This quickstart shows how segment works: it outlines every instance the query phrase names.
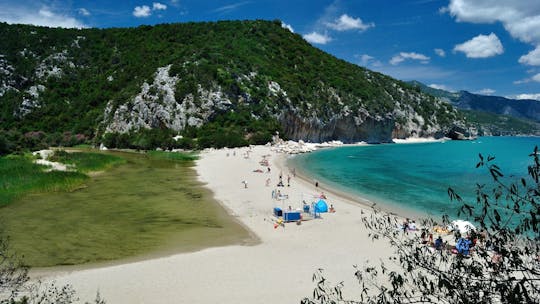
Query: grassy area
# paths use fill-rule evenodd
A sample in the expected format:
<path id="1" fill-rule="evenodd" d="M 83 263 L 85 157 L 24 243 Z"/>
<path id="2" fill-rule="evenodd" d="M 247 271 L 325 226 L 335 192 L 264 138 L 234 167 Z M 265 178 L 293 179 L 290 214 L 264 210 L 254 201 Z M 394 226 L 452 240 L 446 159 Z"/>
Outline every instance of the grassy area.
<path id="1" fill-rule="evenodd" d="M 75 165 L 77 171 L 84 172 L 99 171 L 106 170 L 110 168 L 115 165 L 121 164 L 127 162 L 123 158 L 113 155 L 103 153 L 91 152 L 81 152 L 69 153 L 62 150 L 57 150 L 49 159 L 50 161 L 59 162 L 64 164 L 68 164 Z"/>
<path id="2" fill-rule="evenodd" d="M 163 159 L 176 161 L 187 162 L 191 162 L 199 158 L 195 152 L 177 152 L 155 151 L 148 151 L 146 154 L 152 158 L 159 159 Z"/>
<path id="3" fill-rule="evenodd" d="M 0 157 L 0 207 L 4 206 L 22 197 L 26 194 L 32 193 L 49 192 L 66 191 L 73 190 L 87 180 L 89 177 L 79 172 L 67 172 L 55 171 L 45 172 L 44 167 L 33 163 L 30 157 L 17 155 L 13 156 Z"/>
<path id="4" fill-rule="evenodd" d="M 0 222 L 10 237 L 10 243 L 15 251 L 23 255 L 25 262 L 32 266 L 71 265 L 118 259 L 162 252 L 170 253 L 193 250 L 215 245 L 236 243 L 250 238 L 248 232 L 230 218 L 222 207 L 213 200 L 211 194 L 196 181 L 196 174 L 188 162 L 175 162 L 134 153 L 107 152 L 108 154 L 126 159 L 125 164 L 110 169 L 85 181 L 85 187 L 70 192 L 38 193 L 27 195 L 0 209 Z"/>

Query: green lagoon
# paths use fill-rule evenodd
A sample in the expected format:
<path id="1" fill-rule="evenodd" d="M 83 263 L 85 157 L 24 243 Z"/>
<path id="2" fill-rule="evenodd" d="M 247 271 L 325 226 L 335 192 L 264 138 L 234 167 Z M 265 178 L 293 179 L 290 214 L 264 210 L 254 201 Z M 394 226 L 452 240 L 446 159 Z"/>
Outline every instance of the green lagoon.
<path id="1" fill-rule="evenodd" d="M 212 197 L 212 193 L 196 180 L 196 173 L 190 166 L 192 162 L 178 161 L 136 153 L 124 152 L 107 152 L 127 160 L 123 163 L 108 170 L 94 174 L 73 191 L 68 191 L 28 194 L 5 206 L 0 208 L 1 227 L 10 238 L 10 245 L 19 254 L 24 256 L 24 261 L 31 266 L 77 265 L 115 260 L 139 259 L 201 249 L 219 245 L 254 242 L 253 238 L 245 228 L 231 218 L 227 213 Z"/>

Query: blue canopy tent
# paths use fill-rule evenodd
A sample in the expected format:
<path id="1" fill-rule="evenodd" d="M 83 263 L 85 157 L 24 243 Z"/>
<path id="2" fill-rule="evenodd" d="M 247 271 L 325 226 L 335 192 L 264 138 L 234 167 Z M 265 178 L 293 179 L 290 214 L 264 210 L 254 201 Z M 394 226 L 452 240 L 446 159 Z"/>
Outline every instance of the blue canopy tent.
<path id="1" fill-rule="evenodd" d="M 317 213 L 321 213 L 328 212 L 328 206 L 325 200 L 321 199 L 319 199 L 319 201 L 315 203 L 314 207 L 314 211 Z"/>

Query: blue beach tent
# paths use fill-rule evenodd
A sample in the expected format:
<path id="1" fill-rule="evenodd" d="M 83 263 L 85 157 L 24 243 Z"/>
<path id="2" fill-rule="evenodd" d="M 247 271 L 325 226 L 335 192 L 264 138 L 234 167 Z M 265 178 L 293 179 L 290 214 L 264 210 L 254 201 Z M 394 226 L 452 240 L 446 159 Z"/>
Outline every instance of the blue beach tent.
<path id="1" fill-rule="evenodd" d="M 319 199 L 319 200 L 316 204 L 315 202 L 314 210 L 315 212 L 320 213 L 328 212 L 328 207 L 326 201 L 322 200 L 324 199 Z"/>

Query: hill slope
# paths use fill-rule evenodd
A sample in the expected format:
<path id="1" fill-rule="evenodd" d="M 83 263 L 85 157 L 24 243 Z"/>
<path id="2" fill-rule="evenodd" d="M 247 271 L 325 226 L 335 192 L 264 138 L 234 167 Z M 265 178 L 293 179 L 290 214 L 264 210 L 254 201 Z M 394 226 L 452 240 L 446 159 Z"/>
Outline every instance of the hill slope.
<path id="1" fill-rule="evenodd" d="M 208 23 L 169 24 L 121 29 L 57 29 L 0 23 L 0 88 L 0 130 L 17 130 L 46 138 L 68 132 L 114 146 L 151 147 L 162 144 L 170 135 L 181 134 L 187 139 L 184 144 L 193 145 L 189 138 L 196 138 L 198 146 L 230 146 L 266 141 L 274 131 L 281 131 L 287 138 L 314 141 L 337 139 L 345 141 L 389 142 L 393 137 L 422 136 L 442 136 L 456 124 L 463 125 L 461 117 L 451 106 L 406 84 L 338 59 L 311 46 L 300 36 L 282 28 L 280 21 L 223 21 Z"/>
<path id="2" fill-rule="evenodd" d="M 477 127 L 480 135 L 506 135 L 529 134 L 540 135 L 540 101 L 534 100 L 518 100 L 495 96 L 490 96 L 475 94 L 466 91 L 450 92 L 444 90 L 431 88 L 417 81 L 413 81 L 409 83 L 426 93 L 439 98 L 448 102 L 463 112 L 469 122 Z"/>

